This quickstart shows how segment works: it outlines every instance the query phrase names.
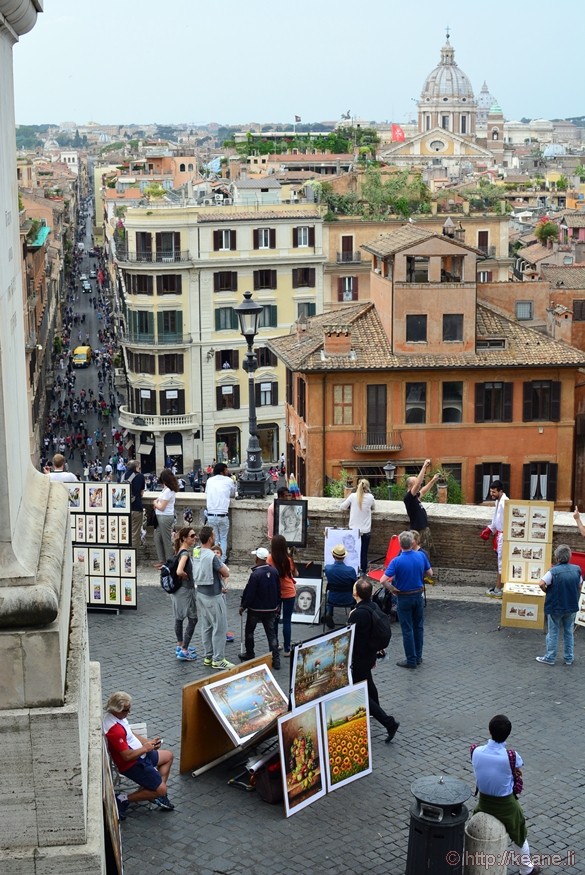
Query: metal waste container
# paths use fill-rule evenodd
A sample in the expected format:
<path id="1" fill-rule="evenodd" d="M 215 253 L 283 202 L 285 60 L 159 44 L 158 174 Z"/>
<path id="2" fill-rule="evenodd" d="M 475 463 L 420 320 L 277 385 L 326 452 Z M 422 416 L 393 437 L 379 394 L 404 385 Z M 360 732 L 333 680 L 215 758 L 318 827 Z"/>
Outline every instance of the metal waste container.
<path id="1" fill-rule="evenodd" d="M 471 796 L 472 791 L 464 781 L 446 776 L 430 776 L 417 779 L 411 786 L 411 791 L 415 797 L 415 801 L 411 806 L 410 813 L 411 817 L 406 869 L 406 875 L 462 875 L 463 869 L 464 830 L 469 811 L 463 803 Z"/>

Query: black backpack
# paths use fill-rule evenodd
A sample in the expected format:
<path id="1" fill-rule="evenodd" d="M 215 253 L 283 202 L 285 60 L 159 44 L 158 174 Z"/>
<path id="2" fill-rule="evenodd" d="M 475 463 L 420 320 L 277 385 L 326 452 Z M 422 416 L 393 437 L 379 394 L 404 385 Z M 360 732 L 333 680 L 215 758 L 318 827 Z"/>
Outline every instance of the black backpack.
<path id="1" fill-rule="evenodd" d="M 378 651 L 384 650 L 390 643 L 392 632 L 390 621 L 390 617 L 386 614 L 374 603 L 370 602 L 369 609 L 372 617 L 371 640 L 373 647 Z"/>
<path id="2" fill-rule="evenodd" d="M 176 592 L 182 585 L 182 579 L 177 576 L 177 570 L 180 558 L 180 553 L 167 560 L 165 564 L 163 564 L 160 570 L 160 585 L 165 592 L 171 594 Z"/>

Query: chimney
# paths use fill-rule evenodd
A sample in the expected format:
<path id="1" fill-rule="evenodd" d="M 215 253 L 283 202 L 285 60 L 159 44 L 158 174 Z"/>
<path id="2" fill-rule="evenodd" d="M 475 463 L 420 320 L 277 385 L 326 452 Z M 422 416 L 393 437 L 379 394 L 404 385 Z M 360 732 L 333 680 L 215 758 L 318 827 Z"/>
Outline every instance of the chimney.
<path id="1" fill-rule="evenodd" d="M 339 324 L 335 325 L 324 325 L 324 352 L 326 356 L 346 356 L 351 352 L 352 346 L 352 342 L 351 327 L 346 324 Z"/>

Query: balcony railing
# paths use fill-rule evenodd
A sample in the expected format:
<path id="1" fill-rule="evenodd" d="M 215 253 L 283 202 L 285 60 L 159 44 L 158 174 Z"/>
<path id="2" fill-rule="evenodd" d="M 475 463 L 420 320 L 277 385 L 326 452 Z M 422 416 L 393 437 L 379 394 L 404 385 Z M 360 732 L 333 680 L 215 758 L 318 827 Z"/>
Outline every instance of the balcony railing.
<path id="1" fill-rule="evenodd" d="M 192 343 L 192 336 L 189 334 L 167 333 L 157 335 L 153 333 L 141 332 L 130 332 L 128 331 L 121 334 L 121 342 L 128 345 L 171 346 L 184 346 Z"/>
<path id="2" fill-rule="evenodd" d="M 337 263 L 360 263 L 362 259 L 361 258 L 361 252 L 357 251 L 357 252 L 344 251 L 342 252 L 337 252 L 336 259 Z"/>
<path id="3" fill-rule="evenodd" d="M 118 245 L 116 248 L 116 257 L 119 262 L 139 263 L 150 264 L 171 264 L 188 263 L 193 260 L 189 251 L 151 252 L 130 252 Z"/>
<path id="4" fill-rule="evenodd" d="M 389 452 L 396 452 L 402 450 L 403 444 L 400 431 L 391 431 L 369 430 L 354 433 L 353 450 L 357 452 L 378 452 L 382 451 Z"/>
<path id="5" fill-rule="evenodd" d="M 200 426 L 200 419 L 199 415 L 195 413 L 168 415 L 169 416 L 157 415 L 151 415 L 133 412 L 126 406 L 120 406 L 118 420 L 120 426 L 135 431 L 169 430 L 199 428 Z"/>

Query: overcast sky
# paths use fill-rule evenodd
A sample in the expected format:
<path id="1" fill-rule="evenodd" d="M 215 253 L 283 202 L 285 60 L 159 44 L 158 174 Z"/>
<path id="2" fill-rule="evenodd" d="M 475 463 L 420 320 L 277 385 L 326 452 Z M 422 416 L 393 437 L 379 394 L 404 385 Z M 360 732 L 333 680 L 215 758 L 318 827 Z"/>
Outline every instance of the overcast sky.
<path id="1" fill-rule="evenodd" d="M 254 0 L 226 0 L 210 3 L 193 0 L 45 0 L 35 28 L 13 48 L 17 124 L 59 123 L 65 121 L 108 123 L 205 123 L 288 122 L 297 114 L 306 122 L 339 119 L 343 112 L 367 120 L 405 122 L 412 116 L 426 76 L 438 63 L 448 24 L 458 66 L 469 76 L 476 96 L 485 80 L 508 120 L 526 117 L 560 118 L 585 114 L 582 47 L 585 43 L 585 13 L 580 2 L 560 8 L 546 0 L 499 0 L 450 4 L 429 0 L 370 0 L 362 4 L 347 0 L 299 0 L 286 4 Z"/>

